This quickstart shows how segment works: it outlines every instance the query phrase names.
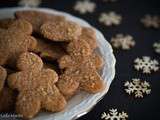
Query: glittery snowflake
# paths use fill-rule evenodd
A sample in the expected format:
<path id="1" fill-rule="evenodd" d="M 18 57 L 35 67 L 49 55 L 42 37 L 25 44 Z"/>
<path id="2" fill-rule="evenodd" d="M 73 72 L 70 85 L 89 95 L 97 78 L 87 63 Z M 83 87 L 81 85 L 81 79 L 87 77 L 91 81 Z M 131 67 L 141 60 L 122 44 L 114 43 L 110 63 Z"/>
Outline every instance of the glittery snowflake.
<path id="1" fill-rule="evenodd" d="M 85 1 L 77 1 L 74 7 L 74 10 L 78 11 L 82 14 L 84 14 L 88 12 L 90 13 L 94 12 L 95 8 L 96 8 L 96 4 L 95 3 L 88 0 L 83 0 Z"/>
<path id="2" fill-rule="evenodd" d="M 40 5 L 41 4 L 41 0 L 21 0 L 17 3 L 21 6 L 32 7 L 36 7 Z"/>
<path id="3" fill-rule="evenodd" d="M 99 18 L 99 22 L 100 22 L 107 26 L 118 25 L 121 23 L 122 18 L 123 17 L 119 15 L 114 12 L 110 11 L 112 12 L 106 13 L 101 13 L 100 17 Z"/>
<path id="4" fill-rule="evenodd" d="M 128 88 L 124 90 L 127 91 L 125 92 L 129 94 L 129 95 L 133 93 L 136 98 L 143 98 L 144 95 L 142 94 L 150 94 L 151 93 L 150 84 L 149 83 L 145 81 L 143 82 L 139 79 L 132 79 L 132 82 L 127 81 L 124 85 L 124 86 Z"/>
<path id="5" fill-rule="evenodd" d="M 120 48 L 124 50 L 128 50 L 132 47 L 135 46 L 135 41 L 134 41 L 132 36 L 130 35 L 117 34 L 116 36 L 111 39 L 111 44 L 112 42 L 113 47 L 118 48 Z"/>
<path id="6" fill-rule="evenodd" d="M 144 18 L 141 19 L 141 22 L 145 25 L 143 26 L 148 27 L 159 28 L 160 26 L 160 17 L 158 16 L 145 15 Z"/>
<path id="7" fill-rule="evenodd" d="M 158 61 L 154 59 L 155 60 L 151 60 L 151 58 L 147 56 L 143 56 L 142 59 L 138 58 L 135 59 L 134 62 L 135 63 L 134 68 L 139 71 L 140 70 L 144 71 L 142 72 L 148 74 L 152 72 L 150 71 L 158 71 L 159 69 L 159 65 Z"/>
<path id="8" fill-rule="evenodd" d="M 125 119 L 129 117 L 128 116 L 127 113 L 126 113 L 122 111 L 122 113 L 118 113 L 117 109 L 111 109 L 110 108 L 109 113 L 103 112 L 101 116 L 101 119 L 108 120 L 127 120 Z"/>
<path id="9" fill-rule="evenodd" d="M 153 46 L 155 50 L 155 52 L 160 54 L 160 42 L 155 42 L 153 45 Z"/>

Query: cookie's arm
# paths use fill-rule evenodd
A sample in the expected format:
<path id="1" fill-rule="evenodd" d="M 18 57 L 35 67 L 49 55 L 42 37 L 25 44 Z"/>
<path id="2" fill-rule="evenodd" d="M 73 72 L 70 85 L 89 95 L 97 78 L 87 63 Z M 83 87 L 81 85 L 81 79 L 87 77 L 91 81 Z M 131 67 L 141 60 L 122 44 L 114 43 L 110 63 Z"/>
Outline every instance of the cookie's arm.
<path id="1" fill-rule="evenodd" d="M 103 59 L 99 54 L 95 53 L 91 56 L 90 60 L 96 68 L 98 70 L 100 70 L 102 67 L 104 63 L 103 64 Z"/>
<path id="2" fill-rule="evenodd" d="M 25 77 L 22 72 L 16 72 L 18 73 L 14 73 L 9 75 L 7 81 L 8 79 L 8 83 L 9 87 L 11 87 L 13 89 L 19 89 L 24 86 L 23 85 L 23 84 Z"/>
<path id="3" fill-rule="evenodd" d="M 44 69 L 42 70 L 41 79 L 42 79 L 46 81 L 49 81 L 53 84 L 57 82 L 58 80 L 58 75 L 54 70 L 50 69 Z"/>
<path id="4" fill-rule="evenodd" d="M 29 51 L 34 51 L 36 49 L 37 45 L 37 41 L 34 37 L 30 36 L 28 36 L 29 42 L 29 46 L 28 47 Z"/>
<path id="5" fill-rule="evenodd" d="M 67 103 L 63 95 L 59 92 L 58 88 L 57 88 L 54 84 L 52 88 L 54 92 L 52 93 L 54 94 L 51 94 L 45 97 L 45 98 L 42 102 L 42 107 L 47 110 L 50 111 L 54 112 L 58 112 L 64 109 Z"/>
<path id="6" fill-rule="evenodd" d="M 65 55 L 58 60 L 59 64 L 59 67 L 62 69 L 72 66 L 73 62 L 71 57 L 69 55 Z"/>
<path id="7" fill-rule="evenodd" d="M 103 91 L 104 86 L 103 81 L 99 74 L 95 71 L 91 71 L 85 74 L 83 74 L 83 77 L 80 82 L 80 89 L 81 89 L 90 93 L 96 93 L 101 91 L 102 89 Z"/>
<path id="8" fill-rule="evenodd" d="M 62 75 L 61 75 L 57 83 L 57 86 L 63 95 L 69 97 L 67 96 L 72 96 L 77 90 L 79 86 L 79 84 L 78 79 L 80 79 L 72 74 L 64 74 Z"/>

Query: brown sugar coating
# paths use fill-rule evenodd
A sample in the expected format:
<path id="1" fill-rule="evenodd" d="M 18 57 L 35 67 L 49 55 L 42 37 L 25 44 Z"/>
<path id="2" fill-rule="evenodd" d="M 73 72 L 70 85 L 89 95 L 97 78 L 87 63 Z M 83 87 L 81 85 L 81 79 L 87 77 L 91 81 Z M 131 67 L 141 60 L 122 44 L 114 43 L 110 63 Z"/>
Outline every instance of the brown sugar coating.
<path id="1" fill-rule="evenodd" d="M 7 87 L 4 87 L 2 91 L 0 93 L 0 112 L 8 112 L 13 110 L 14 109 L 15 97 L 16 96 L 14 92 L 14 91 Z"/>
<path id="2" fill-rule="evenodd" d="M 1 65 L 0 68 L 0 93 L 2 89 L 3 89 L 7 75 L 7 73 L 6 69 L 4 69 Z"/>
<path id="3" fill-rule="evenodd" d="M 26 118 L 32 118 L 42 109 L 44 109 L 53 112 L 57 112 L 63 110 L 66 104 L 66 101 L 62 94 L 59 91 L 55 84 L 58 80 L 58 76 L 56 72 L 54 70 L 50 69 L 44 69 L 42 60 L 36 54 L 27 52 L 22 54 L 21 54 L 17 62 L 17 68 L 21 71 L 9 75 L 8 80 L 8 84 L 12 89 L 16 89 L 20 92 L 19 93 L 16 104 L 16 111 L 21 114 Z"/>
<path id="4" fill-rule="evenodd" d="M 66 19 L 62 16 L 59 16 L 51 14 L 49 14 L 44 12 L 36 11 L 26 10 L 24 11 L 17 11 L 15 14 L 16 18 L 24 19 L 28 21 L 32 24 L 33 28 L 33 31 L 37 33 L 40 33 L 40 28 L 43 23 L 48 21 L 52 21 L 52 22 L 56 21 L 60 21 Z"/>
<path id="5" fill-rule="evenodd" d="M 3 19 L 0 19 L 0 28 L 4 29 L 8 29 L 10 26 L 15 20 L 11 18 L 7 18 Z"/>
<path id="6" fill-rule="evenodd" d="M 78 38 L 80 36 L 81 32 L 81 27 L 77 24 L 73 22 L 65 20 L 62 21 L 50 22 L 48 22 L 44 23 L 41 27 L 41 33 L 44 37 L 53 41 L 71 41 Z"/>
<path id="7" fill-rule="evenodd" d="M 48 42 L 47 40 L 39 38 L 37 38 L 37 47 L 32 51 L 39 54 L 41 58 L 43 58 L 47 60 L 51 60 L 51 61 L 59 59 L 61 57 L 66 54 L 64 50 L 61 45 L 53 42 Z"/>
<path id="8" fill-rule="evenodd" d="M 35 48 L 36 46 L 36 40 L 31 36 L 30 35 L 32 32 L 32 28 L 31 24 L 24 20 L 17 20 L 7 29 L 0 29 L 0 59 L 0 65 L 10 64 L 8 65 L 13 66 L 16 62 L 16 60 L 20 53 L 25 52 L 29 50 L 31 50 Z"/>
<path id="9" fill-rule="evenodd" d="M 69 96 L 71 95 L 79 88 L 82 90 L 84 90 L 91 93 L 95 93 L 101 91 L 103 88 L 103 83 L 102 79 L 96 70 L 96 66 L 94 65 L 92 61 L 96 62 L 95 61 L 97 60 L 91 60 L 90 55 L 91 57 L 91 53 L 92 53 L 90 48 L 86 41 L 83 41 L 81 40 L 77 42 L 80 44 L 76 44 L 78 43 L 74 41 L 69 44 L 67 48 L 67 52 L 70 54 L 64 56 L 59 59 L 59 65 L 61 69 L 65 69 L 65 71 L 59 78 L 57 85 L 60 90 L 65 96 Z M 99 67 L 99 64 L 98 65 Z M 69 88 L 71 89 L 68 89 Z"/>
<path id="10" fill-rule="evenodd" d="M 92 50 L 96 49 L 97 48 L 96 35 L 95 31 L 91 28 L 87 27 L 83 27 L 82 29 L 82 33 L 79 38 L 80 39 L 85 40 L 89 45 Z"/>

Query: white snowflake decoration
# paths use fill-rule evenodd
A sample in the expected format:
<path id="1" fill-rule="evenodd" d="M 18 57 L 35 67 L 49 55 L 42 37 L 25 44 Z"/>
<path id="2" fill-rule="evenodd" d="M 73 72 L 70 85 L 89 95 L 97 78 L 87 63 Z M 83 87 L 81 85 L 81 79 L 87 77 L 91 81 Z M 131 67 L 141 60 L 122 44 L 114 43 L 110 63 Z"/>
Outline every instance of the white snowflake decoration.
<path id="1" fill-rule="evenodd" d="M 117 34 L 116 36 L 111 39 L 111 44 L 112 42 L 113 47 L 118 48 L 120 48 L 124 50 L 128 50 L 132 47 L 135 46 L 135 41 L 134 41 L 132 36 L 130 35 Z"/>
<path id="2" fill-rule="evenodd" d="M 112 11 L 108 13 L 101 13 L 100 17 L 99 18 L 99 22 L 100 22 L 107 26 L 118 25 L 121 23 L 122 18 L 123 17 L 119 15 Z"/>
<path id="3" fill-rule="evenodd" d="M 159 28 L 160 26 L 160 18 L 157 16 L 145 15 L 144 18 L 141 19 L 141 22 L 145 25 L 143 26 L 148 27 Z"/>
<path id="4" fill-rule="evenodd" d="M 102 113 L 101 118 L 101 119 L 108 120 L 127 120 L 125 119 L 129 117 L 128 116 L 127 113 L 126 113 L 122 111 L 122 113 L 118 113 L 117 109 L 110 109 L 108 114 L 105 112 Z"/>
<path id="5" fill-rule="evenodd" d="M 143 56 L 142 59 L 138 58 L 137 57 L 134 61 L 135 64 L 134 67 L 137 71 L 142 70 L 144 74 L 145 73 L 148 74 L 152 72 L 150 71 L 154 71 L 154 72 L 159 70 L 159 65 L 158 61 L 154 59 L 155 60 L 151 60 L 151 58 L 147 56 Z"/>
<path id="6" fill-rule="evenodd" d="M 153 46 L 155 50 L 155 52 L 160 54 L 160 42 L 155 42 L 153 45 Z"/>
<path id="7" fill-rule="evenodd" d="M 130 96 L 132 92 L 136 98 L 143 98 L 144 95 L 142 94 L 150 94 L 151 93 L 150 84 L 149 83 L 145 81 L 143 82 L 139 79 L 132 79 L 132 82 L 127 81 L 124 85 L 124 86 L 128 88 L 124 90 L 127 91 L 125 92 L 129 94 Z"/>
<path id="8" fill-rule="evenodd" d="M 88 12 L 90 13 L 94 12 L 95 8 L 96 8 L 96 4 L 95 3 L 88 0 L 83 0 L 85 1 L 77 1 L 74 7 L 74 10 L 78 11 L 82 14 L 84 14 Z"/>
<path id="9" fill-rule="evenodd" d="M 41 4 L 41 0 L 21 0 L 17 3 L 21 6 L 30 7 L 36 7 L 40 5 Z"/>

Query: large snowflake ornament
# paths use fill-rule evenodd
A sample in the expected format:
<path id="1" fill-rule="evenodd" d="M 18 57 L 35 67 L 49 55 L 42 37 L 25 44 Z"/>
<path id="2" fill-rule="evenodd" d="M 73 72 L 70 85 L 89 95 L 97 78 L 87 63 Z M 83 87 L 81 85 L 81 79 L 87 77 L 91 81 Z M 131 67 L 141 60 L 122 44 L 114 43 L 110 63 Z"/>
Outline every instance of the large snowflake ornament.
<path id="1" fill-rule="evenodd" d="M 148 27 L 159 28 L 160 26 L 160 17 L 158 16 L 145 15 L 144 18 L 141 19 L 141 22 L 145 25 L 143 26 Z"/>
<path id="2" fill-rule="evenodd" d="M 78 11 L 82 14 L 84 14 L 88 12 L 90 13 L 94 12 L 95 8 L 96 8 L 96 4 L 95 3 L 88 0 L 83 0 L 85 1 L 77 1 L 74 7 L 74 10 Z"/>
<path id="3" fill-rule="evenodd" d="M 143 82 L 139 79 L 135 79 L 137 78 L 133 79 L 132 78 L 132 82 L 126 81 L 128 82 L 125 82 L 124 86 L 128 88 L 125 89 L 126 93 L 128 93 L 130 95 L 133 93 L 136 98 L 143 98 L 144 95 L 142 94 L 150 94 L 151 93 L 150 84 L 149 83 L 145 81 Z"/>
<path id="4" fill-rule="evenodd" d="M 108 120 L 127 120 L 125 119 L 129 117 L 128 116 L 127 113 L 123 112 L 123 111 L 120 113 L 118 113 L 117 109 L 111 109 L 110 108 L 109 113 L 103 112 L 101 116 L 101 119 Z"/>
<path id="5" fill-rule="evenodd" d="M 154 71 L 154 72 L 159 70 L 159 62 L 158 61 L 154 59 L 155 60 L 150 60 L 152 59 L 148 56 L 143 56 L 142 59 L 138 58 L 137 57 L 134 61 L 135 64 L 134 67 L 137 71 L 142 70 L 144 74 L 145 73 L 148 74 L 152 72 L 150 71 Z"/>
<path id="6" fill-rule="evenodd" d="M 135 46 L 135 42 L 132 36 L 130 35 L 117 34 L 116 36 L 111 39 L 111 44 L 112 42 L 113 47 L 118 48 L 120 48 L 124 50 L 128 50 L 132 47 Z"/>
<path id="7" fill-rule="evenodd" d="M 100 22 L 107 26 L 118 25 L 121 23 L 122 17 L 123 16 L 121 16 L 116 13 L 112 11 L 108 13 L 101 13 L 100 17 L 99 18 L 99 22 Z"/>
<path id="8" fill-rule="evenodd" d="M 41 0 L 21 0 L 17 3 L 21 6 L 30 7 L 36 7 L 40 5 L 41 4 Z"/>
<path id="9" fill-rule="evenodd" d="M 154 49 L 156 53 L 160 54 L 160 42 L 155 42 L 153 45 Z"/>

